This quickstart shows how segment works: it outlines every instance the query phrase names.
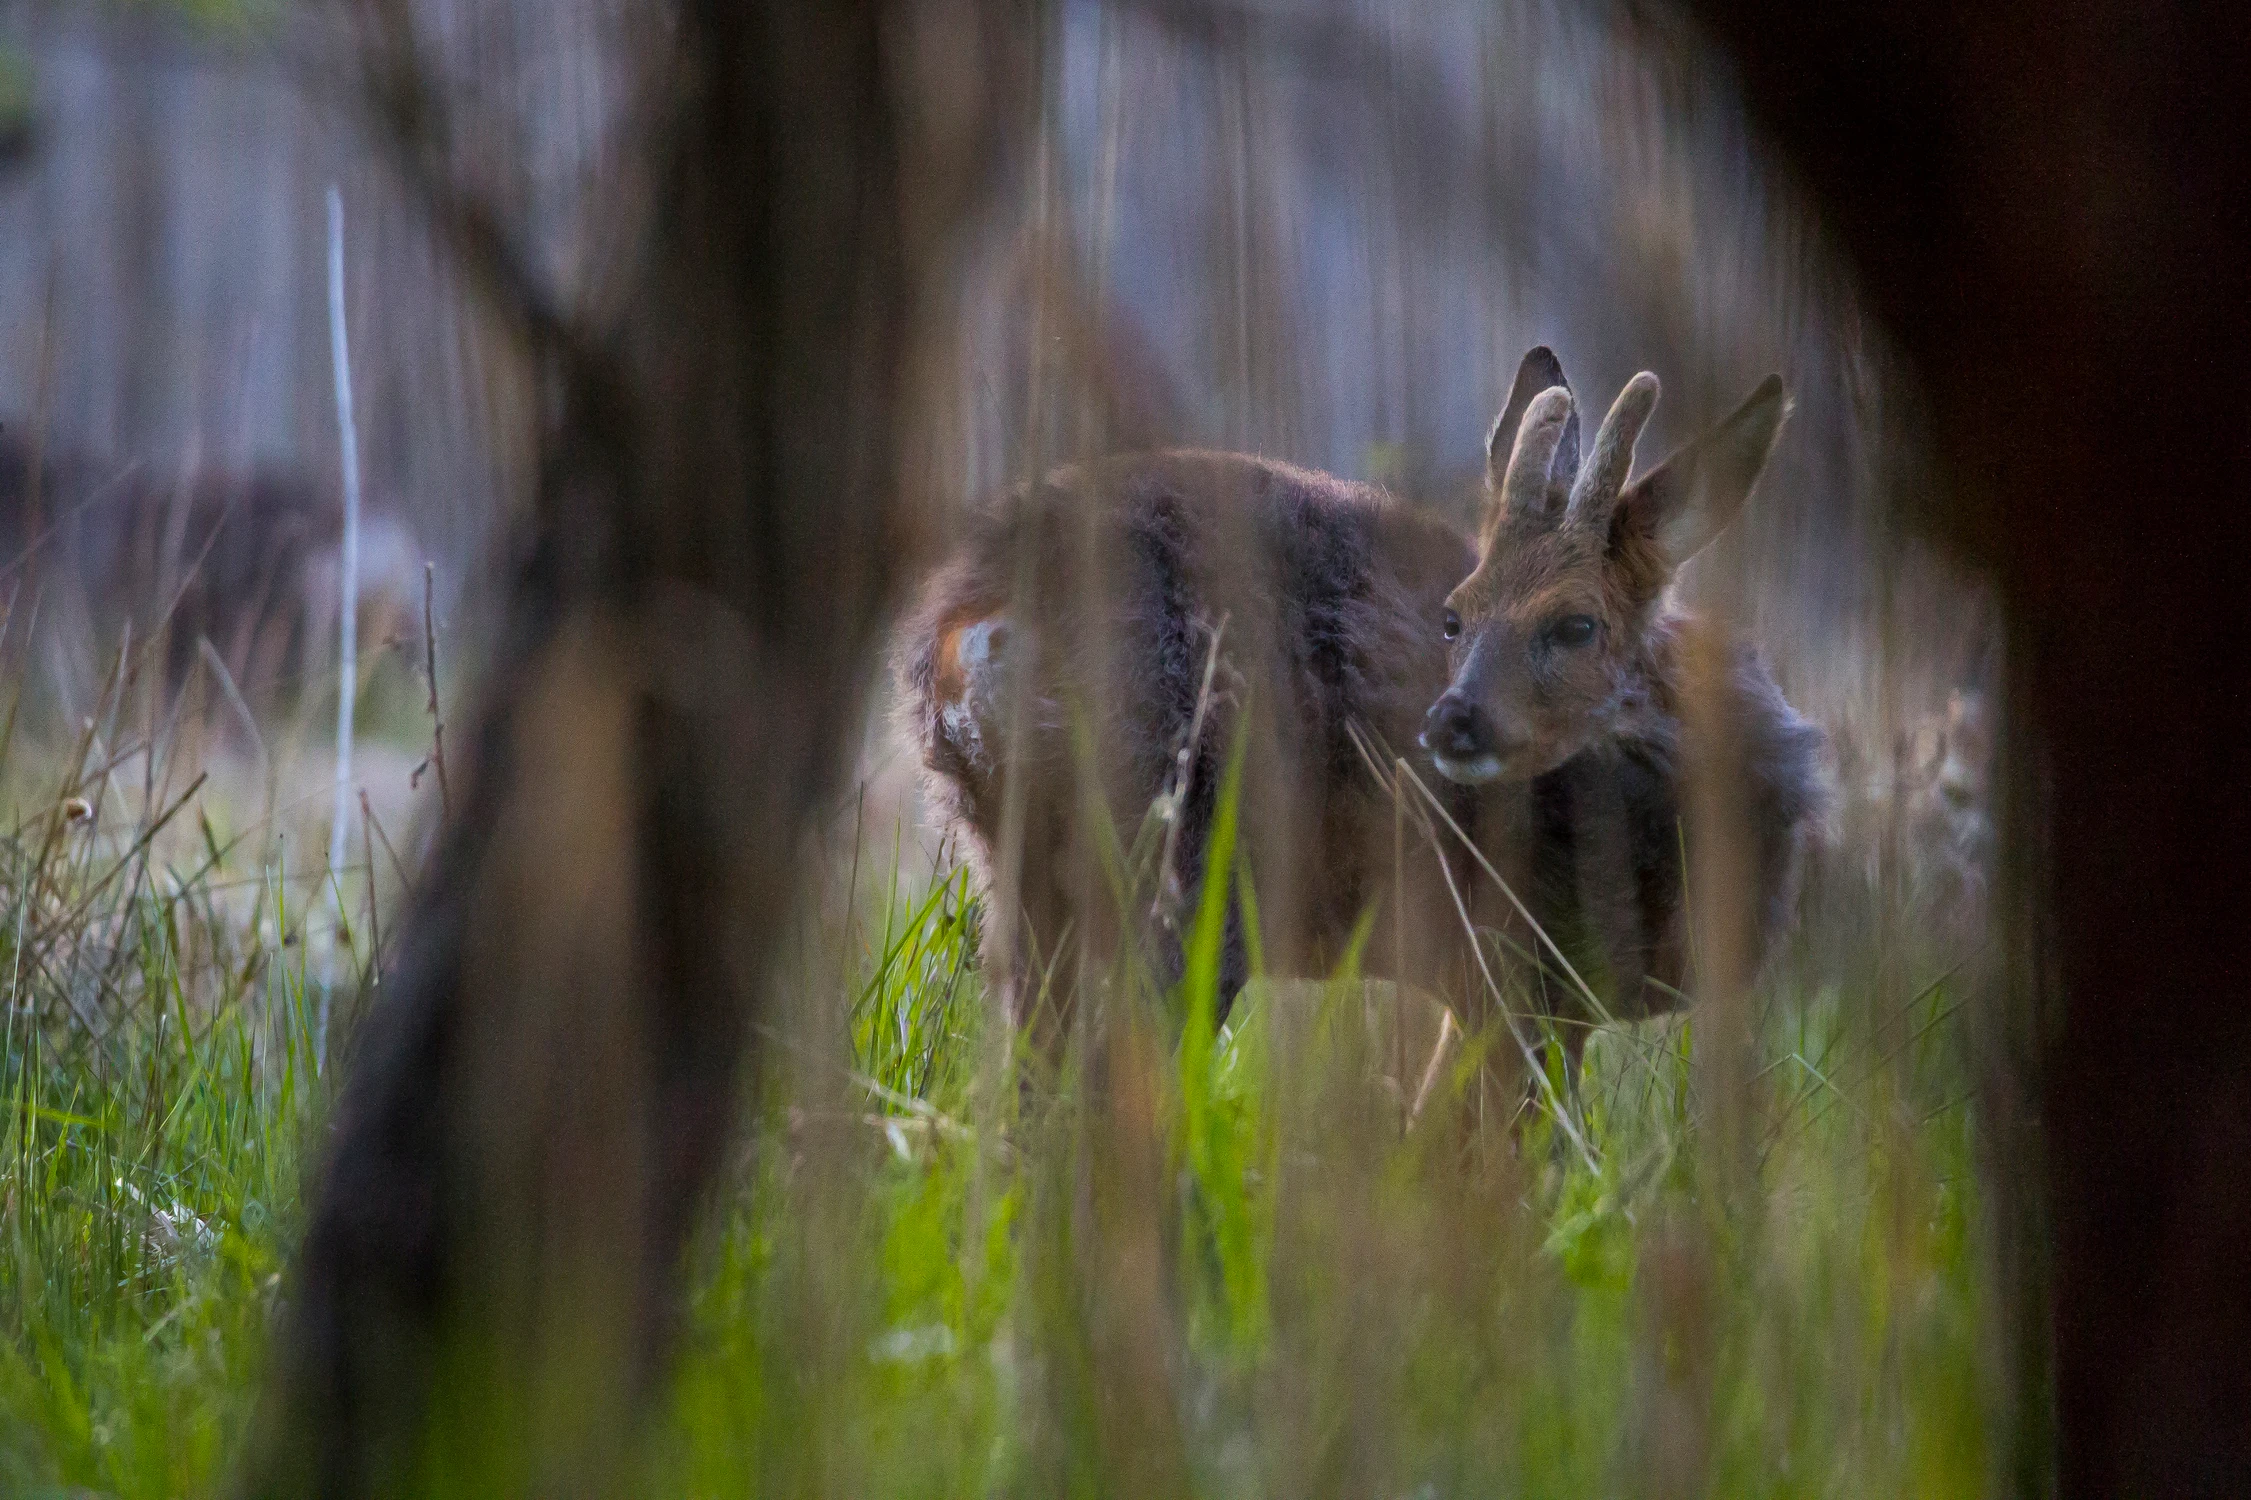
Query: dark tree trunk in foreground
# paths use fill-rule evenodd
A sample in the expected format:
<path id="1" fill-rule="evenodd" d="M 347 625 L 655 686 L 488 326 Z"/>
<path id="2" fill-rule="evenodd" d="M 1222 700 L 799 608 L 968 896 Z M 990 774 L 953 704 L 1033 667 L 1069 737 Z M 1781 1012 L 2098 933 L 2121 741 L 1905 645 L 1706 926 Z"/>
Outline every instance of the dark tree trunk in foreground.
<path id="1" fill-rule="evenodd" d="M 617 1484 L 636 1409 L 663 1367 L 685 1233 L 734 1121 L 746 1042 L 800 876 L 793 856 L 841 764 L 881 620 L 916 546 L 898 480 L 914 233 L 935 233 L 944 195 L 904 180 L 896 14 L 878 1 L 692 0 L 649 31 L 683 71 L 663 80 L 653 159 L 633 164 L 653 198 L 616 329 L 542 327 L 558 413 L 547 430 L 534 542 L 511 597 L 507 646 L 486 690 L 466 798 L 409 916 L 399 961 L 361 1035 L 295 1281 L 265 1441 L 250 1483 L 258 1493 L 352 1495 L 415 1491 L 440 1474 L 470 1492 L 598 1493 Z M 432 204 L 475 262 L 484 222 L 438 190 Z M 377 99 L 412 127 L 412 99 Z"/>
<path id="2" fill-rule="evenodd" d="M 2251 724 L 2251 414 L 2251 29 L 2237 10 L 2100 0 L 2079 4 L 1700 0 L 1696 8 L 1740 59 L 1753 109 L 1793 157 L 1854 258 L 1877 308 L 1920 370 L 1970 548 L 1998 570 L 2012 613 L 2013 677 L 2040 764 L 2019 754 L 2013 845 L 2036 879 L 2039 951 L 2054 958 L 2037 1004 L 2047 1191 L 2053 1232 L 2052 1323 L 2058 1456 L 2065 1495 L 2251 1495 L 2251 1190 L 2251 1003 L 2251 787 L 2242 750 Z M 2037 1483 L 2037 1440 L 2018 1479 Z"/>

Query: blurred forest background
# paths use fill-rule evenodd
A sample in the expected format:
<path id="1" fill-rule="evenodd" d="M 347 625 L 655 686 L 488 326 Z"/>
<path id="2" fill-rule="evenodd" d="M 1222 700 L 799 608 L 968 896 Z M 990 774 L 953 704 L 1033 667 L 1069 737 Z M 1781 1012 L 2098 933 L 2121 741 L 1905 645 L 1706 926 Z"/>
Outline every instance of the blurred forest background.
<path id="1" fill-rule="evenodd" d="M 1905 565 L 1891 503 L 1926 492 L 1908 403 L 1810 219 L 1754 152 L 1721 70 L 1623 15 L 1575 5 L 1308 8 L 1296 46 L 1250 56 L 1147 6 L 1059 5 L 1043 42 L 1048 93 L 1012 167 L 1013 191 L 964 251 L 959 388 L 937 494 L 957 506 L 1067 455 L 1168 442 L 1245 449 L 1384 483 L 1465 516 L 1474 508 L 1483 433 L 1524 347 L 1550 341 L 1587 390 L 1609 390 L 1643 367 L 1668 381 L 1653 452 L 1700 428 L 1769 369 L 1785 372 L 1795 427 L 1747 524 L 1699 574 L 1777 649 L 1791 691 L 1863 698 L 1870 681 L 1836 676 L 1894 608 L 1927 622 L 1925 564 Z M 276 46 L 280 20 L 253 7 L 105 10 L 18 5 L 8 43 L 9 152 L 0 179 L 0 407 L 16 437 L 165 476 L 276 465 L 333 490 L 338 443 L 325 296 L 324 187 L 344 181 L 355 390 L 369 508 L 403 520 L 452 597 L 492 566 L 493 543 L 529 486 L 522 358 L 492 329 L 418 209 L 368 151 L 348 52 Z M 569 9 L 530 20 L 471 7 L 432 14 L 437 66 L 459 70 L 478 168 L 565 299 L 595 292 L 622 86 L 604 72 L 604 8 Z M 1991 675 L 1988 638 L 1945 643 L 1953 685 Z"/>
<path id="2" fill-rule="evenodd" d="M 752 1120 L 692 1254 L 694 1296 L 655 1432 L 632 1457 L 666 1493 L 1954 1494 L 2008 1485 L 2043 1461 L 2038 1335 L 2014 1311 L 2017 1207 L 1981 1147 L 1973 1085 L 2011 1067 L 2008 1036 L 1971 1025 L 1998 972 L 1988 919 L 2001 639 L 1984 587 L 1916 540 L 1946 501 L 1931 481 L 1917 401 L 1798 194 L 1755 147 L 1724 66 L 1666 17 L 1562 0 L 1225 6 L 1061 0 L 1022 12 L 1023 90 L 968 72 L 922 78 L 936 120 L 986 88 L 1007 112 L 991 188 L 934 270 L 911 362 L 904 466 L 935 550 L 965 505 L 1071 456 L 1175 443 L 1250 450 L 1366 479 L 1470 521 L 1488 426 L 1525 347 L 1548 342 L 1598 401 L 1644 367 L 1666 382 L 1645 456 L 1663 453 L 1779 370 L 1796 413 L 1745 517 L 1686 578 L 1690 597 L 1759 640 L 1790 699 L 1832 733 L 1838 805 L 1793 944 L 1761 981 L 1739 1159 L 1713 1145 L 1694 1016 L 1598 1039 L 1577 1131 L 1473 1143 L 1402 1125 L 1363 998 L 1348 987 L 1259 991 L 1212 1047 L 1153 1045 L 1150 1092 L 1019 1119 L 973 962 L 974 893 L 928 832 L 874 679 L 856 766 L 797 862 L 809 900 L 787 949 L 788 1003 L 763 1020 Z M 492 208 L 552 307 L 631 321 L 650 190 L 630 152 L 654 75 L 635 6 L 407 1 L 300 13 L 250 5 L 0 6 L 0 506 L 8 1009 L 0 1239 L 0 1477 L 16 1492 L 170 1494 L 221 1483 L 245 1442 L 342 1040 L 442 815 L 431 713 L 459 721 L 503 647 L 500 596 L 522 561 L 552 412 L 532 353 L 431 220 L 445 181 Z M 323 199 L 338 183 L 366 540 L 355 808 L 338 878 L 328 869 L 340 456 Z M 518 1483 L 465 1403 L 438 1438 L 431 1489 Z M 404 24 L 435 110 L 364 111 L 368 62 Z M 1152 1158 L 1118 1147 L 1117 1112 L 1139 1110 Z"/>

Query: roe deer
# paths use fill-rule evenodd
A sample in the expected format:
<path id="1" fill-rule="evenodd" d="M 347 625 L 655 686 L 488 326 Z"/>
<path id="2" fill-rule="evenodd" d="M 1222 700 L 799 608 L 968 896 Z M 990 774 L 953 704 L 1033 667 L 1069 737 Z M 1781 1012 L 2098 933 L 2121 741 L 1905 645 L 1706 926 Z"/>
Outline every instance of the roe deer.
<path id="1" fill-rule="evenodd" d="M 67 449 L 36 454 L 11 424 L 0 424 L 0 594 L 31 577 L 53 597 L 56 583 L 86 612 L 83 623 L 107 647 L 127 624 L 135 642 L 166 632 L 163 666 L 167 688 L 180 688 L 208 642 L 240 693 L 261 710 L 284 710 L 334 678 L 335 639 L 342 597 L 342 522 L 340 498 L 301 468 L 268 464 L 245 470 L 199 470 L 177 477 Z M 422 582 L 421 549 L 408 525 L 398 517 L 373 511 L 362 519 L 358 591 L 361 640 L 385 644 L 418 638 Z"/>
<path id="2" fill-rule="evenodd" d="M 1668 595 L 1675 570 L 1729 523 L 1749 494 L 1787 414 L 1780 380 L 1770 376 L 1730 418 L 1630 484 L 1634 443 L 1658 396 L 1655 376 L 1636 375 L 1603 421 L 1583 464 L 1574 401 L 1555 356 L 1535 347 L 1489 437 L 1487 495 L 1478 541 L 1372 487 L 1250 456 L 1183 450 L 1062 467 L 979 516 L 906 625 L 898 658 L 905 723 L 920 752 L 934 802 L 988 885 L 1014 901 L 986 932 L 987 963 L 1014 1022 L 1054 1049 L 1073 986 L 1043 984 L 1063 943 L 1097 958 L 1126 935 L 1101 824 L 1130 832 L 1153 804 L 1170 824 L 1163 881 L 1198 878 L 1229 746 L 1245 736 L 1241 857 L 1252 878 L 1266 963 L 1279 975 L 1323 973 L 1372 914 L 1363 970 L 1438 990 L 1473 1028 L 1492 1004 L 1469 924 L 1540 944 L 1479 864 L 1490 864 L 1596 991 L 1591 997 L 1542 983 L 1539 1003 L 1565 1022 L 1573 1060 L 1595 1010 L 1633 1018 L 1671 1009 L 1688 983 L 1682 856 L 1688 768 L 1702 764 L 1683 706 L 1714 703 L 1736 795 L 1747 820 L 1756 944 L 1762 949 L 1788 910 L 1800 844 L 1822 808 L 1821 734 L 1792 710 L 1753 651 L 1732 640 L 1692 649 L 1693 623 Z M 1401 756 L 1464 836 L 1407 842 L 1372 743 Z M 1224 945 L 1222 1005 L 1247 977 L 1239 908 Z M 1178 935 L 1155 933 L 1157 962 L 1178 969 Z"/>

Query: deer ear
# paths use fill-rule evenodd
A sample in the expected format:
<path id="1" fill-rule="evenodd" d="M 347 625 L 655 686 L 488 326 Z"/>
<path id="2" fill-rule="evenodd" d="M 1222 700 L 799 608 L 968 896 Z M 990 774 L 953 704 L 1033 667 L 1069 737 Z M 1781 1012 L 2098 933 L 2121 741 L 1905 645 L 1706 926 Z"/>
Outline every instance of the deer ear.
<path id="1" fill-rule="evenodd" d="M 1638 535 L 1655 540 L 1673 567 L 1679 567 L 1722 532 L 1741 510 L 1762 470 L 1791 407 L 1779 375 L 1769 375 L 1735 412 L 1625 488 L 1614 512 L 1611 533 L 1614 547 L 1622 537 Z"/>
<path id="2" fill-rule="evenodd" d="M 1498 497 L 1524 414 L 1534 398 L 1549 387 L 1570 387 L 1559 360 L 1546 345 L 1531 348 L 1522 359 L 1507 401 L 1488 434 L 1487 494 Z M 1551 472 L 1567 483 L 1575 477 L 1579 462 L 1579 422 L 1575 408 L 1566 425 Z"/>

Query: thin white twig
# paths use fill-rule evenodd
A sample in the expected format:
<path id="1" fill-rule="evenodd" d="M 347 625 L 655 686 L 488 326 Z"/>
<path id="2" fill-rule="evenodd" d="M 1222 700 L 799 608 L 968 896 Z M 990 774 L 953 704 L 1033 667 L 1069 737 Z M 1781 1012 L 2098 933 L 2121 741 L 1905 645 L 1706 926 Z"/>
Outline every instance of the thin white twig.
<path id="1" fill-rule="evenodd" d="M 360 472 L 352 398 L 345 306 L 343 212 L 340 189 L 332 183 L 327 193 L 328 229 L 329 312 L 336 402 L 340 433 L 344 514 L 341 556 L 339 694 L 336 767 L 332 825 L 328 851 L 329 883 L 340 923 L 344 917 L 340 880 L 346 856 L 356 691 L 356 632 L 360 489 Z M 333 947 L 323 961 L 323 978 L 315 1052 L 316 1072 L 325 1064 L 334 975 Z"/>
<path id="2" fill-rule="evenodd" d="M 1427 1100 L 1441 1076 L 1444 1063 L 1459 1032 L 1452 1009 L 1442 1007 L 1440 1032 L 1412 1100 L 1409 1115 L 1410 1128 L 1420 1118 Z"/>
<path id="3" fill-rule="evenodd" d="M 1224 613 L 1212 631 L 1202 680 L 1188 730 L 1175 755 L 1175 775 L 1165 793 L 1166 826 L 1158 870 L 1157 892 L 1151 913 L 1169 927 L 1175 926 L 1180 898 L 1175 870 L 1178 841 L 1186 810 L 1195 764 L 1201 749 L 1201 737 L 1209 708 L 1224 634 L 1230 617 Z"/>

